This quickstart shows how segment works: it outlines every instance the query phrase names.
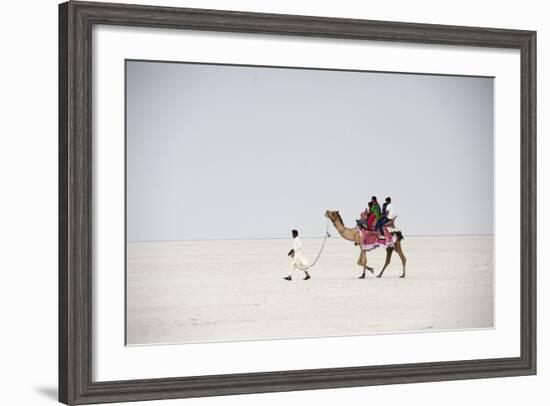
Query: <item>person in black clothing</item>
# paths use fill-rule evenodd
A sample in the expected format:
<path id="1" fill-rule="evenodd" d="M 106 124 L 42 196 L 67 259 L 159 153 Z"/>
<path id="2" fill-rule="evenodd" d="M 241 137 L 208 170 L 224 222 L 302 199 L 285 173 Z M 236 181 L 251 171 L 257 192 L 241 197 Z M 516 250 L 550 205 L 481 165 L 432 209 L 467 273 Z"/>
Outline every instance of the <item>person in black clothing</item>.
<path id="1" fill-rule="evenodd" d="M 388 197 L 385 200 L 385 202 L 382 207 L 382 211 L 380 219 L 378 220 L 376 225 L 376 229 L 379 233 L 381 236 L 381 238 L 385 238 L 383 231 L 384 226 L 389 220 L 387 216 L 388 212 L 387 211 L 387 206 L 391 203 L 391 199 L 392 198 Z"/>

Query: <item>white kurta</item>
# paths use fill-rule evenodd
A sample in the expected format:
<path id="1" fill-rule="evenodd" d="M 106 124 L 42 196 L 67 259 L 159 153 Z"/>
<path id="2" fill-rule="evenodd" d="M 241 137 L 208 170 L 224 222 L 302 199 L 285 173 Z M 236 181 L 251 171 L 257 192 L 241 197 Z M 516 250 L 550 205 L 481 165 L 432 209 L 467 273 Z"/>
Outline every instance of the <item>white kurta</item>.
<path id="1" fill-rule="evenodd" d="M 386 206 L 386 215 L 389 220 L 394 219 L 397 215 L 397 214 L 393 205 L 393 203 L 391 203 Z"/>
<path id="2" fill-rule="evenodd" d="M 394 203 L 391 203 L 386 206 L 386 215 L 389 220 L 393 220 L 397 217 L 397 213 L 393 204 Z M 399 231 L 399 229 L 394 222 L 393 226 L 392 231 Z"/>
<path id="3" fill-rule="evenodd" d="M 293 238 L 292 248 L 294 251 L 294 257 L 290 257 L 290 275 L 292 275 L 295 270 L 309 266 L 309 262 L 303 251 L 303 245 L 299 237 Z"/>

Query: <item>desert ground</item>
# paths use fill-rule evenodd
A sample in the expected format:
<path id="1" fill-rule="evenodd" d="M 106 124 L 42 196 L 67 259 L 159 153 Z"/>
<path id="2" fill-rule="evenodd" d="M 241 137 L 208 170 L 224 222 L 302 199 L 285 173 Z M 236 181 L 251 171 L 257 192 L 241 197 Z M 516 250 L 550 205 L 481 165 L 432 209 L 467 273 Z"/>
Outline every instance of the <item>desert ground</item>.
<path id="1" fill-rule="evenodd" d="M 291 247 L 291 240 L 148 242 L 127 243 L 127 345 L 309 337 L 458 329 L 491 328 L 493 324 L 494 282 L 493 267 L 493 236 L 446 236 L 442 237 L 408 237 L 402 242 L 407 261 L 407 277 L 400 280 L 401 262 L 396 253 L 383 277 L 379 279 L 367 272 L 367 279 L 357 279 L 362 270 L 356 264 L 359 251 L 353 244 L 338 237 L 329 238 L 318 263 L 310 271 L 312 279 L 303 281 L 304 272 L 296 271 L 291 282 L 283 279 L 289 268 L 287 253 Z M 316 257 L 323 239 L 303 239 L 304 251 L 311 261 Z M 381 248 L 367 254 L 369 263 L 378 272 L 383 265 L 385 253 Z"/>

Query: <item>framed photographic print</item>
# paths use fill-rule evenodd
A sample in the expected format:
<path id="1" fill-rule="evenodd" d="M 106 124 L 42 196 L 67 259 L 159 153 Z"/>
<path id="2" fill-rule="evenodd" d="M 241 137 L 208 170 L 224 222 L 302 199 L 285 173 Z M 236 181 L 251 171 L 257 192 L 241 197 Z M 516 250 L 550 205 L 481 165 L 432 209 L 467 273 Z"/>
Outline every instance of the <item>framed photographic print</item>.
<path id="1" fill-rule="evenodd" d="M 59 401 L 68 404 L 147 400 L 536 374 L 536 82 L 535 32 L 512 30 L 69 1 L 59 7 L 59 224 Z"/>

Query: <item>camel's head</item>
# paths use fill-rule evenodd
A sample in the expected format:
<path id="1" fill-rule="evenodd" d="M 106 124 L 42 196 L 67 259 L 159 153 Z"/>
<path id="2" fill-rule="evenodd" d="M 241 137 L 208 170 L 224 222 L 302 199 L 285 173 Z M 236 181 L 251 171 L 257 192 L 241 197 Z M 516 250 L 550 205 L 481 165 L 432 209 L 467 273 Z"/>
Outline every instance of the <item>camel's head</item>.
<path id="1" fill-rule="evenodd" d="M 327 217 L 333 222 L 337 220 L 340 220 L 341 222 L 341 217 L 338 211 L 331 211 L 327 210 L 325 213 L 326 218 Z"/>

